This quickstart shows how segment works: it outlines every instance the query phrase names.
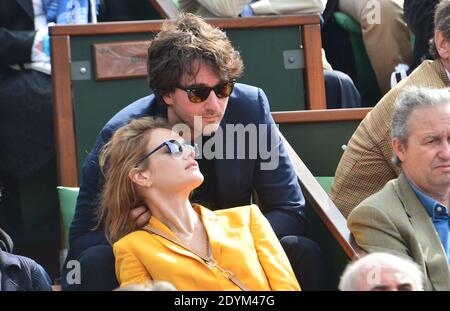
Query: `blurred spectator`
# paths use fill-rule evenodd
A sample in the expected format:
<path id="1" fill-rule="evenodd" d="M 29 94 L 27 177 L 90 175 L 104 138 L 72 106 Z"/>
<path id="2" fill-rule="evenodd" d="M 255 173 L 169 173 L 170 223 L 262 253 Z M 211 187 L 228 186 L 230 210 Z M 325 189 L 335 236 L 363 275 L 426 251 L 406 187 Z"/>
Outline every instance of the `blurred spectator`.
<path id="1" fill-rule="evenodd" d="M 414 263 L 408 260 L 386 253 L 371 253 L 349 264 L 342 275 L 339 287 L 340 291 L 423 291 L 423 275 L 418 266 Z"/>
<path id="2" fill-rule="evenodd" d="M 100 7 L 98 19 L 99 22 L 118 21 L 125 21 L 137 19 L 133 11 L 132 5 L 129 3 L 132 1 L 122 0 L 102 0 L 102 6 Z"/>
<path id="3" fill-rule="evenodd" d="M 413 59 L 412 65 L 409 71 L 413 71 L 424 59 L 431 59 L 431 56 L 429 52 L 430 41 L 433 37 L 434 22 L 433 22 L 435 7 L 441 1 L 437 0 L 405 0 L 404 7 L 404 15 L 409 28 L 415 34 L 415 39 Z"/>
<path id="4" fill-rule="evenodd" d="M 68 9 L 66 8 L 67 0 L 25 0 L 21 1 L 11 0 L 2 0 L 0 6 L 0 70 L 0 178 L 9 178 L 22 179 L 30 176 L 45 165 L 55 155 L 53 133 L 52 94 L 49 38 L 48 33 L 48 26 L 57 23 L 85 23 L 96 20 L 95 1 L 81 0 Z"/>
<path id="5" fill-rule="evenodd" d="M 5 0 L 0 2 L 0 55 L 0 143 L 2 147 L 0 153 L 0 171 L 10 174 L 15 178 L 22 178 L 27 177 L 47 163 L 54 155 L 52 108 L 52 98 L 50 72 L 50 59 L 43 49 L 44 38 L 47 34 L 47 23 L 42 2 L 29 0 L 19 2 L 15 0 Z M 34 61 L 36 70 L 30 69 Z"/>
<path id="6" fill-rule="evenodd" d="M 203 17 L 233 17 L 244 16 L 280 14 L 323 13 L 327 0 L 255 0 L 221 0 L 217 1 L 205 0 L 178 0 L 181 11 L 190 12 Z"/>
<path id="7" fill-rule="evenodd" d="M 101 5 L 99 9 L 98 22 L 122 21 L 143 20 L 159 19 L 161 17 L 159 15 L 148 0 L 101 0 Z"/>
<path id="8" fill-rule="evenodd" d="M 328 16 L 336 9 L 343 12 L 356 20 L 361 26 L 363 39 L 367 53 L 375 73 L 382 94 L 387 93 L 391 89 L 390 82 L 391 74 L 396 66 L 400 64 L 404 64 L 409 65 L 411 60 L 410 37 L 409 32 L 403 17 L 403 0 L 329 0 L 327 4 L 326 15 Z M 382 48 L 382 57 L 380 54 L 380 48 Z"/>

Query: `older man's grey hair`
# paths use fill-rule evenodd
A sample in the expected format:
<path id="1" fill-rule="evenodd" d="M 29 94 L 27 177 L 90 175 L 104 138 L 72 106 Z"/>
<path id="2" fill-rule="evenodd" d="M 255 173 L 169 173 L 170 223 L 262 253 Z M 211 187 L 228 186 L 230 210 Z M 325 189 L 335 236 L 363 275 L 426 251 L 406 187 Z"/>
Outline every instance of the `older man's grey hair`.
<path id="1" fill-rule="evenodd" d="M 361 291 L 361 285 L 370 281 L 377 277 L 376 275 L 377 271 L 381 271 L 380 267 L 393 267 L 409 276 L 415 286 L 416 290 L 421 291 L 423 290 L 423 275 L 418 265 L 411 261 L 391 254 L 378 252 L 369 254 L 348 265 L 342 275 L 339 285 L 339 289 L 342 291 Z"/>
<path id="2" fill-rule="evenodd" d="M 400 94 L 395 103 L 393 118 L 391 124 L 391 137 L 399 140 L 402 145 L 406 147 L 409 135 L 410 125 L 409 123 L 410 117 L 413 111 L 419 108 L 433 107 L 442 104 L 450 104 L 450 88 L 437 89 L 433 89 L 422 87 L 408 87 Z M 394 153 L 392 160 L 398 167 L 402 163 Z"/>

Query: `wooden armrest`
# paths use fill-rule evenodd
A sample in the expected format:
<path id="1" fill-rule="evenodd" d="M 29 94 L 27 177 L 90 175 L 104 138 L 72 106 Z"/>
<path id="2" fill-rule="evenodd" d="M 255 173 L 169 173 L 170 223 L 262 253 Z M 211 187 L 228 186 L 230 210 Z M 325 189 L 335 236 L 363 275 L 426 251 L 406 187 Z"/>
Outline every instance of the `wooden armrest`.
<path id="1" fill-rule="evenodd" d="M 351 260 L 356 260 L 363 252 L 355 242 L 347 226 L 346 220 L 309 170 L 288 142 L 281 133 L 279 133 L 288 152 L 289 157 L 293 165 L 296 174 L 305 191 L 304 193 L 307 198 L 310 205 L 315 211 L 328 229 L 344 250 Z"/>

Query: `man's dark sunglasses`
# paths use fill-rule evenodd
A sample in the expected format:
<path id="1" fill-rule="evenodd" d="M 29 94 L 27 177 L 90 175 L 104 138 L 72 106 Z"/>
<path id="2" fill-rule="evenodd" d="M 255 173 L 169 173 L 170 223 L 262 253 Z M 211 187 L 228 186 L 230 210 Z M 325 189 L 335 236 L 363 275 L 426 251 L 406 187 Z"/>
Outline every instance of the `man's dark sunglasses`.
<path id="1" fill-rule="evenodd" d="M 217 85 L 213 87 L 200 86 L 196 87 L 184 87 L 178 84 L 177 88 L 186 91 L 187 95 L 189 99 L 192 103 L 199 103 L 205 101 L 209 96 L 212 89 L 218 98 L 222 98 L 229 97 L 233 90 L 235 84 L 235 80 L 231 80 Z"/>
<path id="2" fill-rule="evenodd" d="M 186 148 L 190 150 L 194 150 L 196 156 L 198 153 L 198 148 L 197 143 L 193 146 L 186 143 L 181 143 L 175 140 L 169 140 L 164 142 L 141 158 L 137 163 L 135 166 L 136 167 L 146 159 L 159 150 L 166 146 L 170 152 L 172 156 L 180 156 L 183 152 L 184 148 Z"/>

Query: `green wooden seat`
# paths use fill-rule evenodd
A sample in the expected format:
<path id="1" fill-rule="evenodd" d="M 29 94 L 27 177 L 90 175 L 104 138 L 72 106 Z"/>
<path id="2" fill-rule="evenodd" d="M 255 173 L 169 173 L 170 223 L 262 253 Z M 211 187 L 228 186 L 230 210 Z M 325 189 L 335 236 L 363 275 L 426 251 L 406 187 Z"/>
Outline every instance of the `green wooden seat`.
<path id="1" fill-rule="evenodd" d="M 69 232 L 70 224 L 73 218 L 75 211 L 77 196 L 78 198 L 79 188 L 77 187 L 68 187 L 58 186 L 57 189 L 58 190 L 59 206 L 65 236 L 65 240 L 68 241 L 69 239 Z"/>
<path id="2" fill-rule="evenodd" d="M 325 290 L 336 290 L 342 273 L 349 261 L 359 256 L 360 250 L 353 242 L 344 217 L 327 195 L 338 163 L 343 153 L 342 145 L 346 145 L 368 109 L 341 109 L 315 112 L 309 111 L 300 112 L 288 122 L 280 123 L 280 130 L 289 144 L 289 155 L 292 161 L 307 201 L 307 207 L 305 211 L 305 215 L 308 221 L 308 235 L 321 249 L 324 266 L 322 285 Z M 274 119 L 277 120 L 277 112 Z"/>
<path id="3" fill-rule="evenodd" d="M 305 215 L 308 221 L 308 237 L 316 243 L 320 247 L 323 263 L 321 288 L 325 290 L 337 290 L 340 276 L 350 260 L 358 258 L 360 251 L 359 247 L 353 242 L 351 234 L 346 224 L 346 220 L 330 199 L 325 191 L 295 152 L 286 140 L 285 143 L 288 150 L 289 156 L 292 162 L 307 202 L 307 207 L 305 210 Z"/>
<path id="4" fill-rule="evenodd" d="M 333 181 L 334 177 L 332 176 L 315 176 L 316 179 L 325 191 L 325 192 L 329 193 L 330 189 L 331 189 L 331 185 Z"/>
<path id="5" fill-rule="evenodd" d="M 296 152 L 305 163 L 314 176 L 334 176 L 335 171 L 343 152 L 342 145 L 346 144 L 359 124 L 360 120 L 337 121 L 329 120 L 322 122 L 300 122 L 296 123 L 280 124 L 280 129 L 292 146 Z"/>

